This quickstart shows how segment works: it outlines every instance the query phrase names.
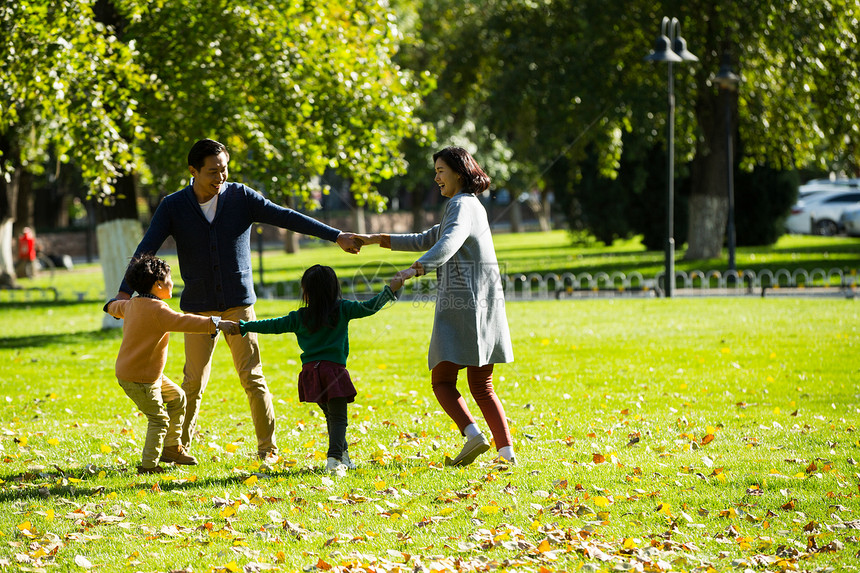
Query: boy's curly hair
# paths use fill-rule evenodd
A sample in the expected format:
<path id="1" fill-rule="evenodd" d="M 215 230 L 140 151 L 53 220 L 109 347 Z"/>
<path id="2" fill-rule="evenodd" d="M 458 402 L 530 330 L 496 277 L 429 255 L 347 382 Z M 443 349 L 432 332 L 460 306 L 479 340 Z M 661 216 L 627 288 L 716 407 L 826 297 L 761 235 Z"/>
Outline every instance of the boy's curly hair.
<path id="1" fill-rule="evenodd" d="M 164 280 L 170 273 L 170 266 L 166 261 L 151 254 L 143 254 L 131 260 L 125 274 L 125 280 L 131 287 L 140 294 L 149 294 L 153 286 L 157 281 Z"/>

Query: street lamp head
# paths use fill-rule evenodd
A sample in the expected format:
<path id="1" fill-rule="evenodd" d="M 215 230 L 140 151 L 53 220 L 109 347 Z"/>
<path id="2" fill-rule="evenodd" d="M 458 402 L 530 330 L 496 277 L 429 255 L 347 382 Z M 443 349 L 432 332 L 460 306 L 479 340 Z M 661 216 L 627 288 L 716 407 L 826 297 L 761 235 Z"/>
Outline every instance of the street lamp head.
<path id="1" fill-rule="evenodd" d="M 723 56 L 720 71 L 714 78 L 713 83 L 717 85 L 721 90 L 732 91 L 736 90 L 740 82 L 740 78 L 732 71 L 731 64 L 731 60 L 727 51 Z"/>
<path id="2" fill-rule="evenodd" d="M 665 35 L 661 34 L 656 40 L 654 50 L 649 55 L 644 58 L 647 61 L 676 62 L 680 62 L 684 60 L 674 52 L 670 47 L 671 43 L 669 38 Z"/>
<path id="3" fill-rule="evenodd" d="M 687 61 L 692 61 L 694 62 L 700 59 L 687 50 L 686 40 L 679 35 L 674 38 L 673 50 L 682 60 Z"/>

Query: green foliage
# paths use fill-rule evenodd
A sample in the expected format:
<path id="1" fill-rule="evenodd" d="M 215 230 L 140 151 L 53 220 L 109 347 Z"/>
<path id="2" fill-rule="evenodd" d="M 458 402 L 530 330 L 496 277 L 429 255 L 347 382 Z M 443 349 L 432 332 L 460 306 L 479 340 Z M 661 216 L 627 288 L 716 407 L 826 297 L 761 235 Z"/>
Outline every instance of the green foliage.
<path id="1" fill-rule="evenodd" d="M 763 245 L 773 245 L 784 233 L 786 215 L 797 199 L 798 175 L 796 171 L 781 171 L 765 167 L 757 167 L 751 172 L 735 171 L 735 215 L 737 244 L 742 246 Z"/>
<path id="2" fill-rule="evenodd" d="M 270 192 L 276 198 L 308 199 L 314 180 L 330 167 L 351 180 L 356 201 L 378 210 L 384 204 L 371 185 L 404 169 L 400 141 L 422 130 L 413 114 L 424 88 L 421 80 L 392 63 L 401 37 L 391 13 L 369 0 L 265 2 L 261 0 L 208 2 L 204 11 L 196 0 L 64 0 L 52 3 L 23 1 L 5 4 L 0 10 L 4 35 L 0 84 L 12 106 L 1 110 L 0 135 L 13 134 L 26 155 L 23 165 L 36 170 L 52 148 L 60 163 L 77 162 L 94 191 L 104 196 L 119 173 L 135 173 L 159 191 L 175 189 L 179 175 L 186 172 L 185 157 L 193 141 L 205 136 L 221 139 L 231 148 L 234 169 L 248 181 Z"/>
<path id="3" fill-rule="evenodd" d="M 20 168 L 39 174 L 50 151 L 60 164 L 72 162 L 78 165 L 92 193 L 102 197 L 110 194 L 116 177 L 121 173 L 142 170 L 143 165 L 138 149 L 141 121 L 135 94 L 144 88 L 144 75 L 135 60 L 135 47 L 120 42 L 112 31 L 95 20 L 92 0 L 66 0 L 55 2 L 22 0 L 18 2 L 4 2 L 0 8 L 0 138 L 8 143 L 0 146 L 0 160 L 4 173 Z"/>
<path id="4" fill-rule="evenodd" d="M 204 136 L 224 140 L 232 152 L 232 167 L 248 181 L 280 198 L 287 196 L 308 199 L 312 181 L 330 167 L 351 179 L 357 202 L 380 208 L 380 198 L 369 190 L 372 182 L 389 177 L 403 168 L 398 143 L 419 128 L 411 113 L 420 101 L 421 85 L 392 62 L 400 36 L 391 15 L 372 2 L 356 0 L 281 3 L 275 6 L 267 2 L 214 2 L 202 13 L 196 0 L 174 0 L 153 5 L 142 1 L 131 14 L 128 35 L 139 48 L 144 69 L 159 83 L 144 101 L 152 134 L 146 148 L 156 167 L 156 185 L 163 190 L 175 176 L 192 141 Z"/>
<path id="5" fill-rule="evenodd" d="M 860 90 L 855 24 L 860 16 L 860 6 L 850 0 L 827 3 L 805 0 L 785 6 L 780 2 L 707 2 L 667 3 L 639 2 L 496 0 L 477 2 L 433 1 L 420 2 L 423 44 L 439 77 L 438 88 L 428 99 L 436 101 L 437 132 L 444 135 L 470 122 L 489 136 L 471 138 L 479 150 L 495 137 L 513 167 L 500 178 L 516 187 L 550 189 L 567 204 L 572 206 L 570 225 L 576 229 L 585 219 L 603 239 L 625 235 L 627 227 L 605 228 L 604 222 L 623 219 L 617 204 L 594 194 L 594 189 L 615 190 L 610 181 L 623 175 L 625 157 L 634 165 L 657 145 L 665 146 L 667 66 L 644 61 L 663 15 L 678 17 L 690 49 L 701 59 L 698 63 L 673 66 L 676 105 L 675 146 L 678 179 L 686 176 L 682 169 L 695 159 L 687 195 L 708 194 L 722 198 L 720 186 L 709 185 L 721 171 L 719 162 L 708 161 L 724 148 L 721 99 L 712 81 L 727 50 L 741 78 L 736 114 L 742 155 L 738 161 L 746 172 L 760 165 L 785 170 L 811 165 L 830 170 L 856 171 L 858 165 L 856 112 Z M 755 200 L 784 208 L 755 224 L 773 231 L 788 207 L 763 196 Z M 554 172 L 563 156 L 572 172 L 563 177 Z M 678 234 L 688 232 L 685 217 L 676 228 Z M 638 175 L 634 194 L 646 189 Z M 660 217 L 641 225 L 662 225 Z M 649 246 L 653 232 L 645 232 Z"/>
<path id="6" fill-rule="evenodd" d="M 645 150 L 631 145 L 622 157 L 616 177 L 602 175 L 594 146 L 590 147 L 585 159 L 578 164 L 579 177 L 575 194 L 561 194 L 561 201 L 571 226 L 581 225 L 606 244 L 640 234 L 644 247 L 649 250 L 661 250 L 665 248 L 666 238 L 666 216 L 667 194 L 665 151 L 657 145 Z M 674 212 L 674 237 L 676 246 L 681 247 L 686 241 L 687 233 L 689 177 L 675 179 Z M 573 170 L 563 161 L 558 161 L 559 170 Z M 625 140 L 635 139 L 633 135 L 626 135 Z"/>

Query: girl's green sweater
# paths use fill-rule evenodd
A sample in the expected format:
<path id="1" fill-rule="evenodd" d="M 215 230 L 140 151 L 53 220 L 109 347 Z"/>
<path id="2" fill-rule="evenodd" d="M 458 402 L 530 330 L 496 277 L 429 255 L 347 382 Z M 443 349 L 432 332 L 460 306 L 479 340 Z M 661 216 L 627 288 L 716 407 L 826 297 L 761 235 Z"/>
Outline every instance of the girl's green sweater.
<path id="1" fill-rule="evenodd" d="M 349 320 L 370 316 L 377 312 L 390 301 L 396 300 L 395 294 L 387 284 L 380 293 L 367 301 L 360 302 L 341 299 L 338 310 L 339 316 L 337 323 L 333 326 L 325 326 L 314 332 L 309 332 L 302 319 L 306 308 L 301 308 L 282 317 L 265 320 L 249 321 L 240 321 L 241 335 L 251 332 L 268 334 L 295 333 L 302 352 L 301 357 L 302 364 L 325 360 L 345 365 L 349 352 L 348 326 Z"/>

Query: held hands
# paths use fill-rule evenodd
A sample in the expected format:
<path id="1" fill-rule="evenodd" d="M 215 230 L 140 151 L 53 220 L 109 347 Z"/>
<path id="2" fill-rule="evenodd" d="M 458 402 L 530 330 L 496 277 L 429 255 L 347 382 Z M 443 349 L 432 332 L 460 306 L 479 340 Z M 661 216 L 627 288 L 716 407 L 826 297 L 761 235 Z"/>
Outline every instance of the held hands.
<path id="1" fill-rule="evenodd" d="M 232 335 L 237 335 L 241 334 L 240 327 L 239 323 L 232 321 L 222 319 L 218 322 L 217 329 L 225 334 Z"/>
<path id="2" fill-rule="evenodd" d="M 355 238 L 362 246 L 370 244 L 380 244 L 381 240 L 381 234 L 355 234 Z"/>
<path id="3" fill-rule="evenodd" d="M 361 236 L 358 234 L 348 232 L 341 232 L 336 239 L 337 244 L 346 252 L 353 254 L 358 254 L 363 243 L 356 238 Z"/>
<path id="4" fill-rule="evenodd" d="M 395 276 L 391 279 L 390 283 L 390 287 L 392 291 L 396 291 L 400 289 L 403 285 L 405 281 L 416 276 L 416 271 L 413 267 L 408 269 L 402 270 L 395 274 Z"/>

